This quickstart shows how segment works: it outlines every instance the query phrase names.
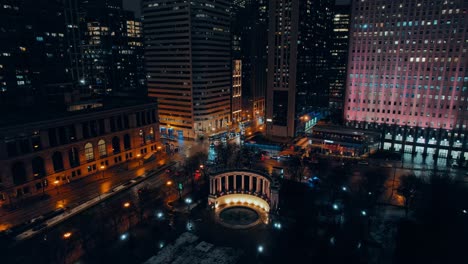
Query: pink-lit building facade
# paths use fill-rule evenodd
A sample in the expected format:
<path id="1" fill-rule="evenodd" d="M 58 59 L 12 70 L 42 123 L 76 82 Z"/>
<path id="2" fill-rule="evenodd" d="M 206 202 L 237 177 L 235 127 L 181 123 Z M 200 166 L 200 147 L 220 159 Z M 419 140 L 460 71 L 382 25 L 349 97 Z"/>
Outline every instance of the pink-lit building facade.
<path id="1" fill-rule="evenodd" d="M 468 158 L 468 126 L 468 76 L 467 72 L 468 24 L 468 2 L 461 0 L 396 0 L 392 1 L 382 0 L 353 0 L 351 29 L 344 115 L 347 125 L 369 129 L 377 129 L 383 132 L 383 148 L 409 153 L 423 153 L 435 155 L 439 157 Z"/>

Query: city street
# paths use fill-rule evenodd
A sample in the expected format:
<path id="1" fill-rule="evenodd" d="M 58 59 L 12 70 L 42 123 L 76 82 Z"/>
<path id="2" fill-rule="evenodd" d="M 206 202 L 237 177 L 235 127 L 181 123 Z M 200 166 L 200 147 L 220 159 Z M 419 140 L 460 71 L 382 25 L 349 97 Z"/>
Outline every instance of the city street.
<path id="1" fill-rule="evenodd" d="M 32 203 L 20 204 L 16 210 L 12 211 L 8 211 L 4 209 L 0 209 L 0 223 L 3 230 L 30 220 L 49 212 L 61 208 L 74 207 L 91 199 L 99 196 L 110 191 L 116 186 L 120 185 L 134 178 L 143 174 L 148 171 L 166 164 L 169 160 L 166 155 L 158 155 L 155 160 L 146 163 L 133 169 L 128 170 L 124 169 L 120 166 L 113 167 L 105 171 L 94 174 L 75 181 L 46 190 L 45 193 L 47 198 L 43 200 L 38 200 Z"/>

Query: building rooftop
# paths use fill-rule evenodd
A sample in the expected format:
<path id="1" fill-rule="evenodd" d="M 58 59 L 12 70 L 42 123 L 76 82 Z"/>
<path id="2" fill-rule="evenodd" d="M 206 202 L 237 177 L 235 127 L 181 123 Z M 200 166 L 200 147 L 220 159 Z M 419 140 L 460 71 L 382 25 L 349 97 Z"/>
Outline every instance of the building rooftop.
<path id="1" fill-rule="evenodd" d="M 18 109 L 12 109 L 0 107 L 0 128 L 4 128 L 22 124 L 65 118 L 92 113 L 97 113 L 109 110 L 145 104 L 154 102 L 156 101 L 146 98 L 109 97 L 103 100 L 81 101 L 70 106 L 60 105 L 31 105 L 27 107 L 23 107 Z"/>
<path id="2" fill-rule="evenodd" d="M 358 129 L 347 127 L 335 125 L 315 125 L 312 130 L 315 131 L 328 132 L 332 132 L 340 134 L 353 135 L 378 135 L 379 133 L 375 131 Z"/>

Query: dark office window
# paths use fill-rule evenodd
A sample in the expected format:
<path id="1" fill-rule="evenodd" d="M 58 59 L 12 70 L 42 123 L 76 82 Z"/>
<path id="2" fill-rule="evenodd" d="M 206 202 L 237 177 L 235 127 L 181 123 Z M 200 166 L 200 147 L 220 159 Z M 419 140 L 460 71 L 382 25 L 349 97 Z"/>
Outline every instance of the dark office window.
<path id="1" fill-rule="evenodd" d="M 142 124 L 140 112 L 136 113 L 137 128 L 138 126 L 139 128 Z"/>
<path id="2" fill-rule="evenodd" d="M 98 135 L 98 131 L 97 122 L 95 120 L 91 120 L 93 121 L 90 121 L 90 131 L 91 137 L 95 137 Z"/>
<path id="3" fill-rule="evenodd" d="M 99 135 L 104 135 L 105 133 L 105 123 L 104 119 L 101 119 L 98 121 L 99 125 Z"/>
<path id="4" fill-rule="evenodd" d="M 36 157 L 32 159 L 32 170 L 34 178 L 42 178 L 46 176 L 45 167 L 43 158 L 39 157 Z"/>
<path id="5" fill-rule="evenodd" d="M 8 141 L 10 142 L 6 142 L 6 144 L 8 155 L 9 157 L 13 157 L 18 155 L 18 151 L 16 141 Z"/>
<path id="6" fill-rule="evenodd" d="M 89 128 L 89 126 L 87 122 L 83 122 L 82 124 L 82 128 L 83 138 L 87 139 L 88 138 L 90 137 Z"/>
<path id="7" fill-rule="evenodd" d="M 48 131 L 49 143 L 51 147 L 57 146 L 58 144 L 56 132 L 56 129 L 54 128 L 50 128 Z"/>
<path id="8" fill-rule="evenodd" d="M 59 127 L 58 130 L 59 140 L 59 144 L 63 145 L 69 143 L 68 139 L 66 134 L 65 127 Z"/>
<path id="9" fill-rule="evenodd" d="M 25 166 L 23 162 L 17 162 L 13 164 L 11 169 L 13 178 L 13 182 L 15 185 L 19 185 L 25 183 L 27 179 L 26 175 Z"/>
<path id="10" fill-rule="evenodd" d="M 288 103 L 288 92 L 286 91 L 274 91 L 273 98 L 273 123 L 274 125 L 283 126 L 287 126 Z"/>
<path id="11" fill-rule="evenodd" d="M 119 131 L 123 130 L 122 116 L 118 116 L 116 117 L 117 123 L 117 128 Z"/>
<path id="12" fill-rule="evenodd" d="M 76 135 L 75 126 L 73 125 L 68 125 L 66 129 L 69 140 L 69 142 L 77 141 L 76 140 Z"/>
<path id="13" fill-rule="evenodd" d="M 120 139 L 118 137 L 114 137 L 112 140 L 112 143 L 113 153 L 116 154 L 121 152 L 120 143 Z"/>
<path id="14" fill-rule="evenodd" d="M 29 153 L 31 152 L 31 148 L 29 139 L 25 138 L 23 138 L 19 140 L 19 142 L 21 153 L 25 153 L 23 154 Z"/>
<path id="15" fill-rule="evenodd" d="M 76 147 L 72 147 L 69 151 L 69 162 L 71 167 L 76 167 L 80 165 L 78 149 Z"/>
<path id="16" fill-rule="evenodd" d="M 116 132 L 115 119 L 114 117 L 110 117 L 109 119 L 111 132 Z"/>
<path id="17" fill-rule="evenodd" d="M 128 129 L 129 127 L 129 118 L 127 114 L 126 113 L 123 117 L 123 124 L 125 129 Z"/>
<path id="18" fill-rule="evenodd" d="M 131 147 L 131 143 L 130 136 L 129 134 L 125 134 L 124 137 L 124 148 L 125 150 L 129 150 Z"/>
<path id="19" fill-rule="evenodd" d="M 52 156 L 53 165 L 54 169 L 55 172 L 62 171 L 64 168 L 63 162 L 62 153 L 57 151 L 58 152 L 54 152 L 54 154 Z"/>

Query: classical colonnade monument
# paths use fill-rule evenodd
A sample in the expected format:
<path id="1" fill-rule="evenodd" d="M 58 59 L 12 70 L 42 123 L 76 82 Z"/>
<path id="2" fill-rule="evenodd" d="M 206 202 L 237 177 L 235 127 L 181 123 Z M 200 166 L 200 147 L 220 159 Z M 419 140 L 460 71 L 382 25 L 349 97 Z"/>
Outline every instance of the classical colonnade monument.
<path id="1" fill-rule="evenodd" d="M 265 173 L 247 170 L 229 170 L 210 175 L 210 193 L 208 199 L 208 203 L 215 211 L 215 215 L 221 224 L 234 228 L 246 228 L 251 227 L 261 222 L 268 223 L 268 212 L 277 210 L 278 204 L 279 184 L 273 180 L 271 176 Z"/>

